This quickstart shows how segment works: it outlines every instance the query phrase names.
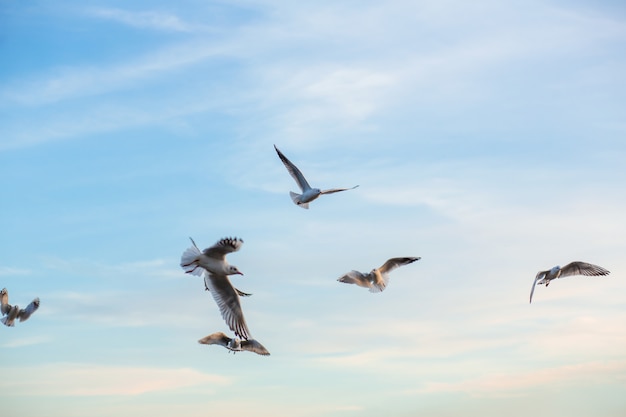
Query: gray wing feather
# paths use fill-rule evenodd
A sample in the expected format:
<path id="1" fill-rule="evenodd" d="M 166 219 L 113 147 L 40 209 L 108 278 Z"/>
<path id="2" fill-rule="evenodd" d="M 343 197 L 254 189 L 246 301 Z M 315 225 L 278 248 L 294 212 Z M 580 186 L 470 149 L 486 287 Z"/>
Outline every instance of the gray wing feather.
<path id="1" fill-rule="evenodd" d="M 532 303 L 532 299 L 536 285 L 537 281 L 547 274 L 548 271 L 540 271 L 536 276 L 532 286 L 530 295 L 530 299 L 529 303 Z"/>
<path id="2" fill-rule="evenodd" d="M 392 271 L 401 266 L 409 264 L 421 259 L 421 257 L 399 257 L 397 258 L 392 258 L 386 261 L 379 269 L 380 273 L 384 275 Z"/>
<path id="3" fill-rule="evenodd" d="M 348 188 L 339 188 L 323 190 L 320 193 L 321 195 L 326 194 L 330 194 L 343 191 L 355 189 L 356 188 L 360 186 L 358 185 L 356 185 L 356 186 Z"/>
<path id="4" fill-rule="evenodd" d="M 285 166 L 289 173 L 296 182 L 299 187 L 303 192 L 311 188 L 307 181 L 299 169 L 274 145 L 274 147 L 279 157 Z"/>
<path id="5" fill-rule="evenodd" d="M 264 356 L 269 356 L 270 354 L 268 350 L 260 343 L 257 340 L 253 339 L 248 339 L 250 340 L 242 341 L 241 344 L 241 349 L 244 350 L 250 351 Z"/>
<path id="6" fill-rule="evenodd" d="M 223 318 L 231 330 L 238 336 L 243 339 L 249 339 L 250 333 L 244 318 L 238 295 L 236 291 L 226 276 L 212 274 L 208 273 L 205 277 L 205 282 L 218 307 Z"/>
<path id="7" fill-rule="evenodd" d="M 197 343 L 210 345 L 211 344 L 217 344 L 222 346 L 227 347 L 232 339 L 227 336 L 222 332 L 217 332 L 207 336 L 197 341 L 199 342 Z"/>
<path id="8" fill-rule="evenodd" d="M 598 276 L 607 275 L 611 272 L 599 266 L 583 262 L 571 262 L 563 267 L 561 270 L 561 277 L 576 275 L 593 276 Z"/>
<path id="9" fill-rule="evenodd" d="M 223 260 L 227 254 L 233 252 L 238 251 L 243 243 L 243 240 L 235 237 L 236 238 L 224 238 L 215 243 L 212 247 L 207 248 L 203 251 L 204 255 L 217 259 Z"/>
<path id="10" fill-rule="evenodd" d="M 21 322 L 25 321 L 39 308 L 40 302 L 39 298 L 35 298 L 25 309 L 21 309 L 18 313 L 17 316 Z"/>

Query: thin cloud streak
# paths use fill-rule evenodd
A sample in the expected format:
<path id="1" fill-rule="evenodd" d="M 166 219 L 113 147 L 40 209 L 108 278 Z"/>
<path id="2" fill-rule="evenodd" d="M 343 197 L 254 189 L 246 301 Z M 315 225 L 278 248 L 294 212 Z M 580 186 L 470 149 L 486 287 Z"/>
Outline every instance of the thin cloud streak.
<path id="1" fill-rule="evenodd" d="M 0 368 L 3 378 L 0 384 L 4 396 L 132 396 L 152 392 L 168 391 L 196 386 L 205 386 L 209 388 L 231 384 L 233 379 L 224 376 L 208 374 L 187 368 L 170 369 L 164 368 L 108 366 L 92 364 L 62 363 L 57 363 L 31 367 L 12 368 L 8 367 Z"/>
<path id="2" fill-rule="evenodd" d="M 85 12 L 88 16 L 110 20 L 134 27 L 158 30 L 185 32 L 194 32 L 203 29 L 203 27 L 186 22 L 176 15 L 158 11 L 142 11 L 138 12 L 114 8 L 91 8 Z"/>
<path id="3" fill-rule="evenodd" d="M 459 392 L 478 397 L 506 397 L 528 395 L 530 390 L 543 389 L 547 386 L 558 386 L 562 389 L 571 386 L 583 384 L 588 388 L 592 385 L 598 385 L 616 383 L 621 384 L 626 382 L 626 361 L 620 360 L 613 361 L 595 361 L 581 364 L 567 365 L 530 371 L 490 374 L 486 376 L 454 383 L 441 383 L 431 382 L 414 392 L 425 393 Z"/>

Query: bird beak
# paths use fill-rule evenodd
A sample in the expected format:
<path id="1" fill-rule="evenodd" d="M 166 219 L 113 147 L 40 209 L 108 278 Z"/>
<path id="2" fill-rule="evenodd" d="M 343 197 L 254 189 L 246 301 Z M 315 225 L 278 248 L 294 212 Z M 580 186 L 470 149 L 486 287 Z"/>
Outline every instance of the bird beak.
<path id="1" fill-rule="evenodd" d="M 243 276 L 244 274 L 242 272 L 238 272 L 238 274 Z"/>

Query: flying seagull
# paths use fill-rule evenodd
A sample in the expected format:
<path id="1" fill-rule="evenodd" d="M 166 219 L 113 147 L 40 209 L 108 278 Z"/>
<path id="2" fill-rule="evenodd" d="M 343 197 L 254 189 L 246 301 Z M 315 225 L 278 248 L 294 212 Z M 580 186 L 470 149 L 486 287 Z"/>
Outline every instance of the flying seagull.
<path id="1" fill-rule="evenodd" d="M 422 258 L 420 257 L 400 257 L 398 258 L 392 258 L 386 261 L 381 267 L 377 268 L 366 274 L 353 270 L 338 278 L 337 281 L 349 284 L 355 284 L 362 287 L 367 288 L 374 293 L 383 291 L 387 285 L 389 280 L 389 273 L 399 267 L 405 265 L 410 264 Z"/>
<path id="2" fill-rule="evenodd" d="M 230 338 L 221 332 L 217 332 L 198 340 L 198 343 L 210 345 L 215 344 L 223 346 L 234 353 L 242 351 L 250 351 L 265 356 L 269 356 L 270 354 L 264 346 L 254 339 L 241 340 L 236 337 L 234 338 Z"/>
<path id="3" fill-rule="evenodd" d="M 202 253 L 196 244 L 194 240 L 190 237 L 193 247 L 188 248 L 185 252 L 187 255 L 183 254 L 183 257 L 187 256 L 185 262 L 189 261 L 193 263 L 192 258 L 195 259 L 202 255 Z M 207 284 L 208 272 L 203 268 L 194 268 L 191 270 L 186 272 L 192 274 L 190 275 L 202 276 L 205 283 L 205 290 L 209 291 L 209 288 Z M 236 288 L 234 289 L 240 297 L 247 297 L 253 294 L 243 292 Z"/>
<path id="4" fill-rule="evenodd" d="M 243 275 L 235 266 L 229 264 L 225 258 L 227 254 L 239 250 L 244 241 L 237 238 L 224 238 L 200 253 L 196 245 L 187 249 L 182 255 L 180 265 L 186 273 L 201 275 L 206 271 L 204 275 L 205 286 L 210 292 L 218 306 L 222 316 L 228 326 L 235 334 L 243 339 L 250 339 L 250 334 L 242 312 L 238 294 L 227 276 L 236 274 Z"/>
<path id="5" fill-rule="evenodd" d="M 564 277 L 576 275 L 593 276 L 598 276 L 609 275 L 609 271 L 599 266 L 583 262 L 576 261 L 568 264 L 561 268 L 560 266 L 556 266 L 549 270 L 537 272 L 530 294 L 530 302 L 531 304 L 533 295 L 536 285 L 543 285 L 543 283 L 547 288 L 551 280 Z"/>
<path id="6" fill-rule="evenodd" d="M 25 321 L 39 308 L 40 302 L 39 298 L 35 298 L 25 309 L 21 309 L 16 305 L 13 306 L 8 303 L 8 292 L 6 288 L 3 288 L 0 292 L 0 309 L 3 316 L 7 316 L 1 319 L 1 322 L 7 326 L 14 327 L 14 321 L 19 318 L 20 323 L 21 322 Z"/>
<path id="7" fill-rule="evenodd" d="M 290 191 L 290 196 L 295 204 L 305 209 L 309 209 L 309 203 L 324 194 L 331 194 L 356 188 L 359 185 L 349 188 L 341 188 L 322 190 L 315 188 L 311 188 L 307 181 L 299 169 L 274 145 L 274 147 L 278 155 L 290 174 L 294 179 L 301 190 L 303 194 L 298 194 Z"/>

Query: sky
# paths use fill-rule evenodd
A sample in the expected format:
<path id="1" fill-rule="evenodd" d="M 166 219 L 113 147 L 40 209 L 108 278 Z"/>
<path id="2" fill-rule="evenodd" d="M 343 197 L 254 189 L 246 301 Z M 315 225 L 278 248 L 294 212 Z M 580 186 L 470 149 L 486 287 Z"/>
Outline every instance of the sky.
<path id="1" fill-rule="evenodd" d="M 7 287 L 11 303 L 24 306 L 38 296 L 42 306 L 28 321 L 0 329 L 0 401 L 4 415 L 41 417 L 215 415 L 230 412 L 259 416 L 516 416 L 619 417 L 626 415 L 626 319 L 626 8 L 621 1 L 574 0 L 478 1 L 432 0 L 291 2 L 271 0 L 196 1 L 0 1 L 0 287 Z M 246 242 L 227 258 L 246 275 L 231 278 L 236 287 L 253 295 L 240 301 L 252 335 L 272 353 L 269 357 L 198 344 L 196 340 L 217 331 L 232 335 L 199 277 L 185 275 L 178 264 L 191 236 L 202 249 L 229 235 Z M 399 256 L 419 256 L 422 260 L 395 270 L 385 291 L 377 294 L 335 280 L 349 270 L 367 271 Z M 290 202 L 289 193 L 298 189 L 273 149 L 274 143 L 319 188 L 360 186 L 353 190 L 320 197 L 306 211 Z M 532 305 L 527 300 L 536 272 L 574 261 L 591 262 L 612 271 L 607 277 L 570 277 L 536 289 Z"/>

